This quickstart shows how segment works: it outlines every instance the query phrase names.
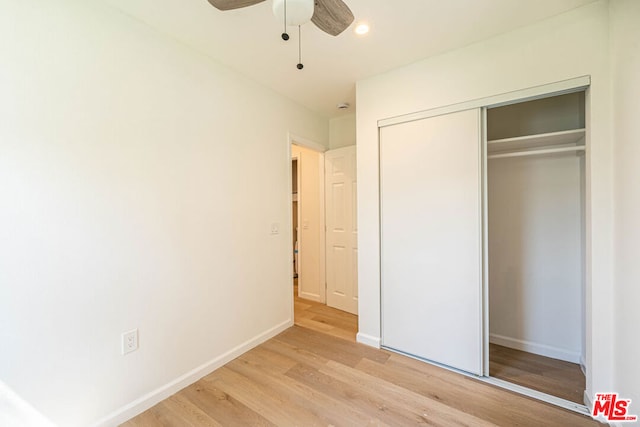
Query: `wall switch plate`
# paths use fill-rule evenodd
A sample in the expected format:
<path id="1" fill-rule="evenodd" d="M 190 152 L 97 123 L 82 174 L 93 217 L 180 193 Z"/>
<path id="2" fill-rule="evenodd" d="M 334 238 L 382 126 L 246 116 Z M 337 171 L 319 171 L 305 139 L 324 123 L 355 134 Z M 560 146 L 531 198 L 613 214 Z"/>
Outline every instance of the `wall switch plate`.
<path id="1" fill-rule="evenodd" d="M 122 355 L 125 355 L 134 351 L 138 349 L 138 328 L 133 330 L 129 331 L 122 334 Z"/>
<path id="2" fill-rule="evenodd" d="M 271 228 L 271 234 L 275 235 L 279 234 L 279 224 L 277 223 L 272 223 Z"/>

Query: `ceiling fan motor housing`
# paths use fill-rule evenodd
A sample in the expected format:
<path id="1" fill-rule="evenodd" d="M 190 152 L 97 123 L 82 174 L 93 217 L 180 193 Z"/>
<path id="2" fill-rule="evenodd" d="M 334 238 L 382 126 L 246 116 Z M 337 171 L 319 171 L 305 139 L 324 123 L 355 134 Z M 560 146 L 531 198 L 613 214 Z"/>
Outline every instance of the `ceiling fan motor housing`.
<path id="1" fill-rule="evenodd" d="M 285 1 L 286 3 L 286 14 L 287 26 L 298 26 L 310 21 L 314 12 L 315 0 L 273 0 L 273 12 L 276 17 L 281 20 L 284 19 L 285 13 Z"/>

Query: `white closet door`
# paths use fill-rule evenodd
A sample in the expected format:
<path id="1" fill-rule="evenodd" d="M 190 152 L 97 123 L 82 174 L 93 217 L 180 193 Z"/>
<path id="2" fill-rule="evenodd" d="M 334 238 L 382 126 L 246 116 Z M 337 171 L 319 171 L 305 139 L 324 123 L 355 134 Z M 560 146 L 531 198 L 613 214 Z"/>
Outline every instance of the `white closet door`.
<path id="1" fill-rule="evenodd" d="M 480 149 L 481 145 L 481 112 L 478 108 L 381 128 L 380 133 L 382 299 L 382 342 L 384 346 L 475 374 L 482 375 L 481 208 Z"/>

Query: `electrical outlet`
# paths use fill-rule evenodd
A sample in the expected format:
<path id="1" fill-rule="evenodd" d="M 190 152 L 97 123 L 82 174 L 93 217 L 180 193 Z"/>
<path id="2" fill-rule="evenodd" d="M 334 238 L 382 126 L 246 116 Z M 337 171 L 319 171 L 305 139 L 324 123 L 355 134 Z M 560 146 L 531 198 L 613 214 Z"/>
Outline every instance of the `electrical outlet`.
<path id="1" fill-rule="evenodd" d="M 125 355 L 134 351 L 138 349 L 138 328 L 133 330 L 129 331 L 122 334 L 122 355 Z"/>

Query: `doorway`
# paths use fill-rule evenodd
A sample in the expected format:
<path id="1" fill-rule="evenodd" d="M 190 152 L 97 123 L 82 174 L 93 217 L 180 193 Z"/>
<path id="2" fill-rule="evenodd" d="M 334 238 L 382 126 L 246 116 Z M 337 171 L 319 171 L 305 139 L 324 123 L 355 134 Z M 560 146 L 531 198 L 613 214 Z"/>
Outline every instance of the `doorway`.
<path id="1" fill-rule="evenodd" d="M 322 152 L 293 143 L 291 153 L 292 207 L 293 295 L 294 305 L 294 323 L 299 326 L 355 342 L 358 322 L 357 311 L 357 235 L 355 201 L 357 196 L 355 182 L 355 146 Z"/>
<path id="2" fill-rule="evenodd" d="M 298 276 L 298 263 L 299 265 L 298 256 L 298 223 L 299 219 L 298 214 L 298 161 L 297 157 L 292 157 L 292 231 L 293 229 L 292 236 L 293 264 L 293 270 L 294 286 L 297 296 Z"/>
<path id="3" fill-rule="evenodd" d="M 325 304 L 326 300 L 325 277 L 325 247 L 324 188 L 324 156 L 322 152 L 293 143 L 291 147 L 292 201 L 292 236 L 291 249 L 293 256 L 292 274 L 298 297 Z"/>
<path id="4" fill-rule="evenodd" d="M 322 152 L 311 147 L 301 145 L 294 142 L 291 147 L 292 219 L 292 272 L 295 296 L 305 300 L 326 304 L 330 307 L 355 315 L 358 311 L 357 268 L 358 253 L 357 236 L 357 216 L 356 153 L 355 145 Z"/>

